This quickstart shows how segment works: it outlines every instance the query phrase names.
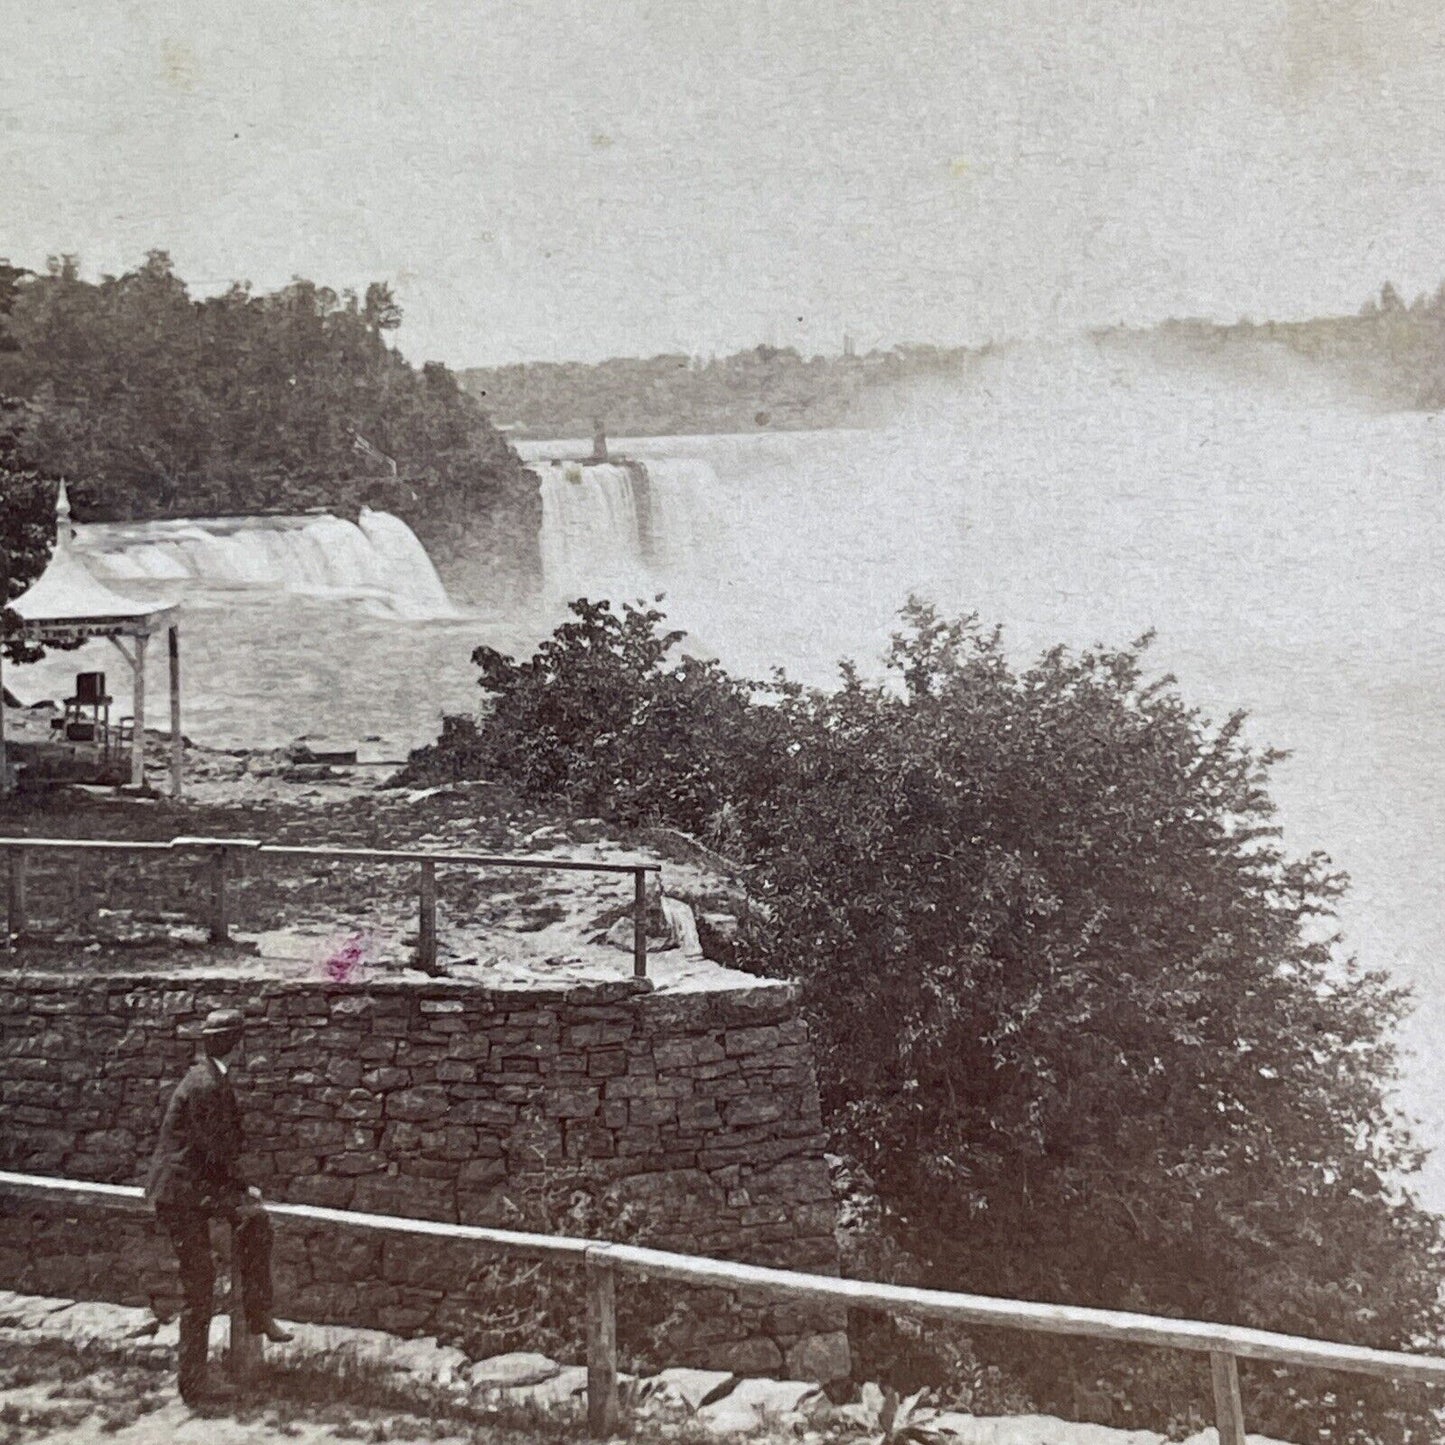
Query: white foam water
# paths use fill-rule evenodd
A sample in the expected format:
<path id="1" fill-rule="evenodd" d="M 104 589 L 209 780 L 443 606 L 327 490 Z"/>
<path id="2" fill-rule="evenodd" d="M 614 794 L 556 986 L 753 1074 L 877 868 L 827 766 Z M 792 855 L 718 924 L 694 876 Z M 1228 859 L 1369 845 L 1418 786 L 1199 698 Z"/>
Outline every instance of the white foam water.
<path id="1" fill-rule="evenodd" d="M 450 618 L 458 615 L 427 553 L 408 525 L 393 514 L 362 509 L 357 523 L 328 514 L 282 517 L 241 517 L 114 524 L 90 524 L 76 527 L 76 546 L 93 573 L 106 580 L 140 586 L 163 583 L 210 591 L 353 598 L 384 615 L 419 621 Z"/>
<path id="2" fill-rule="evenodd" d="M 648 585 L 640 544 L 642 519 L 632 473 L 623 465 L 543 462 L 532 467 L 539 477 L 543 516 L 540 541 L 545 596 L 550 605 L 559 606 L 583 596 L 619 598 L 642 594 Z"/>
<path id="3" fill-rule="evenodd" d="M 700 459 L 650 456 L 645 464 L 587 463 L 542 460 L 529 464 L 539 479 L 543 516 L 540 538 L 544 599 L 553 613 L 580 597 L 625 602 L 650 599 L 663 590 L 673 601 L 673 621 L 679 621 L 678 580 L 694 573 L 710 531 L 705 512 L 718 480 L 710 464 Z"/>

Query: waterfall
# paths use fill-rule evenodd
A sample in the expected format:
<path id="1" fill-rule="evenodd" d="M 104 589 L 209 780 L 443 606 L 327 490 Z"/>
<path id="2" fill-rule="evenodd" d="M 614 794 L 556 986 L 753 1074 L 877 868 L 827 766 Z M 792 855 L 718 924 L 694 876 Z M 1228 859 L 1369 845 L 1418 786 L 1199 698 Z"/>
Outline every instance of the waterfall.
<path id="1" fill-rule="evenodd" d="M 417 618 L 433 618 L 458 615 L 426 551 L 408 525 L 393 514 L 362 508 L 358 527 L 370 544 L 380 577 L 392 600 L 393 608 L 402 615 Z"/>
<path id="2" fill-rule="evenodd" d="M 637 500 L 631 470 L 619 464 L 548 463 L 537 465 L 542 501 L 541 549 L 545 591 L 552 604 L 563 604 L 581 596 L 629 600 L 646 593 L 650 584 L 642 558 Z"/>
<path id="3" fill-rule="evenodd" d="M 649 460 L 646 464 L 650 487 L 652 554 L 655 565 L 664 572 L 684 573 L 696 565 L 707 530 L 705 518 L 714 501 L 718 478 L 710 464 L 695 458 Z"/>
<path id="4" fill-rule="evenodd" d="M 717 479 L 706 462 L 684 458 L 613 463 L 531 462 L 539 478 L 542 503 L 541 552 L 546 596 L 554 606 L 582 596 L 625 601 L 667 590 L 693 567 L 702 540 L 698 520 Z"/>
<path id="5" fill-rule="evenodd" d="M 76 546 L 99 578 L 138 586 L 149 583 L 184 583 L 206 590 L 355 598 L 384 615 L 414 620 L 452 617 L 457 615 L 433 564 L 411 529 L 395 515 L 363 508 L 356 523 L 329 514 L 285 517 L 236 517 L 136 523 L 82 525 L 76 528 Z"/>

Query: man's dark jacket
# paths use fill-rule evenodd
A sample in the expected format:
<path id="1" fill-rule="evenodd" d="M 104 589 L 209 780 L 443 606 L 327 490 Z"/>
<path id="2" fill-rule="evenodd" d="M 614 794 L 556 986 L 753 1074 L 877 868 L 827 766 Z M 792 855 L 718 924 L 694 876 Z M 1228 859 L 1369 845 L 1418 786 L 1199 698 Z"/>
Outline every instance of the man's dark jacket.
<path id="1" fill-rule="evenodd" d="M 155 1205 L 212 1210 L 230 1207 L 246 1187 L 236 1168 L 243 1146 L 241 1116 L 235 1093 L 216 1062 L 208 1057 L 195 1062 L 176 1087 L 167 1106 L 153 1158 L 145 1193 Z"/>

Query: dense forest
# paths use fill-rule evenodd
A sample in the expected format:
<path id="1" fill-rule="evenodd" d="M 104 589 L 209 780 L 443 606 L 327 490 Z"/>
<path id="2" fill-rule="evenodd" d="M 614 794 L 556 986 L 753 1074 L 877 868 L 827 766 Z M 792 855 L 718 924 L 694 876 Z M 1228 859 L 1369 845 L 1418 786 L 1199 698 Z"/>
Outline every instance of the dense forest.
<path id="1" fill-rule="evenodd" d="M 73 257 L 54 259 L 42 275 L 0 262 L 0 397 L 6 400 L 9 468 L 68 478 L 78 521 L 328 508 L 353 513 L 365 503 L 405 515 L 455 585 L 469 572 L 504 590 L 528 589 L 536 580 L 537 493 L 508 444 L 444 365 L 411 366 L 387 343 L 402 314 L 385 284 L 343 294 L 301 279 L 270 295 L 237 283 L 218 296 L 194 299 L 164 252 L 154 251 L 136 270 L 87 282 Z"/>
<path id="2" fill-rule="evenodd" d="M 522 437 L 589 437 L 596 418 L 614 435 L 677 435 L 869 425 L 887 415 L 887 405 L 903 386 L 942 379 L 960 382 L 995 350 L 905 345 L 855 356 L 805 358 L 793 348 L 760 347 L 704 362 L 681 354 L 588 363 L 535 363 L 462 371 L 462 380 L 498 422 Z M 1097 333 L 1115 344 L 1151 347 L 1157 340 L 1189 346 L 1193 361 L 1205 364 L 1269 345 L 1286 348 L 1372 401 L 1388 407 L 1434 409 L 1445 406 L 1445 287 L 1408 305 L 1388 282 L 1356 315 L 1295 322 L 1239 322 L 1171 321 L 1145 331 L 1120 327 Z"/>
<path id="3" fill-rule="evenodd" d="M 451 718 L 437 744 L 414 755 L 411 782 L 487 777 L 585 815 L 682 829 L 735 861 L 751 900 L 729 949 L 737 966 L 803 981 L 828 1126 L 861 1183 L 849 1263 L 857 1273 L 996 1295 L 1145 1310 L 1393 1348 L 1438 1346 L 1445 1331 L 1442 1224 L 1410 1192 L 1420 1153 L 1391 1102 L 1403 993 L 1345 956 L 1329 922 L 1346 882 L 1319 853 L 1295 858 L 1281 845 L 1267 786 L 1274 756 L 1246 744 L 1239 715 L 1212 725 L 1145 666 L 1144 646 L 1074 655 L 1060 648 L 1016 669 L 996 631 L 910 603 L 878 682 L 845 667 L 834 690 L 748 682 L 684 655 L 659 609 L 581 602 L 528 660 L 476 650 L 487 715 Z M 1004 1336 L 976 1342 L 1046 1407 L 1066 1413 L 1084 1389 L 1092 1418 L 1189 1431 L 1202 1388 L 1197 1360 Z M 1249 1366 L 1247 1417 L 1273 1439 L 1425 1445 L 1440 1437 L 1422 1392 L 1375 1381 Z M 951 1382 L 948 1332 L 935 1325 L 914 1347 L 899 1386 Z"/>

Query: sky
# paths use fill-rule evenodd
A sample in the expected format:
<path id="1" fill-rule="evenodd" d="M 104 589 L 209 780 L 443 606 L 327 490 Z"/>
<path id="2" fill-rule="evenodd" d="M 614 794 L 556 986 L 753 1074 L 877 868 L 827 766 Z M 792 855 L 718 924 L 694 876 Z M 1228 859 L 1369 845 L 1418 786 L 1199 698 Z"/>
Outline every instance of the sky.
<path id="1" fill-rule="evenodd" d="M 846 330 L 862 349 L 908 341 L 955 345 L 1178 315 L 1287 318 L 1352 310 L 1388 276 L 1408 296 L 1445 280 L 1445 9 L 1435 0 L 792 0 L 257 0 L 53 0 L 7 9 L 0 46 L 0 256 L 35 267 L 57 252 L 79 253 L 86 275 L 122 271 L 162 247 L 199 293 L 242 279 L 268 290 L 299 274 L 339 289 L 390 280 L 407 315 L 397 340 L 407 356 L 461 365 L 667 352 L 720 353 L 764 342 L 836 354 Z"/>

